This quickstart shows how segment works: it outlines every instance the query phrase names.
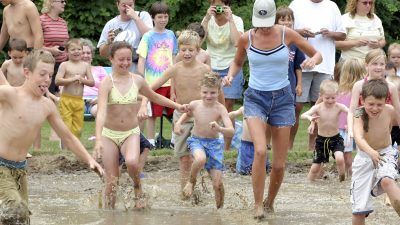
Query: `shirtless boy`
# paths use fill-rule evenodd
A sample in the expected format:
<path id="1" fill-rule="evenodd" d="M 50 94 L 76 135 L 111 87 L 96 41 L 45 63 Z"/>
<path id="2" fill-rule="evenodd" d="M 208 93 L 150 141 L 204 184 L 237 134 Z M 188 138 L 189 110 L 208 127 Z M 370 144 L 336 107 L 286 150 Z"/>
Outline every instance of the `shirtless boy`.
<path id="1" fill-rule="evenodd" d="M 353 172 L 351 185 L 352 219 L 352 225 L 365 225 L 365 219 L 373 210 L 373 204 L 372 197 L 376 197 L 383 193 L 387 193 L 393 207 L 400 217 L 400 189 L 395 181 L 398 177 L 397 165 L 398 153 L 397 149 L 393 148 L 391 140 L 391 127 L 400 119 L 398 114 L 391 105 L 385 104 L 385 100 L 389 94 L 388 84 L 382 79 L 376 79 L 364 83 L 362 89 L 361 94 L 364 107 L 358 108 L 354 114 L 354 123 L 353 125 L 354 137 L 358 150 L 353 163 Z"/>
<path id="2" fill-rule="evenodd" d="M 12 39 L 9 43 L 9 49 L 8 54 L 11 59 L 6 61 L 2 64 L 1 69 L 8 82 L 10 85 L 15 87 L 20 86 L 24 83 L 25 79 L 24 73 L 23 70 L 23 61 L 26 56 L 27 52 L 27 46 L 25 41 L 21 39 Z"/>
<path id="3" fill-rule="evenodd" d="M 196 57 L 200 49 L 200 37 L 195 31 L 186 30 L 181 33 L 178 39 L 179 54 L 182 56 L 182 61 L 175 64 L 164 72 L 163 76 L 156 80 L 150 87 L 155 91 L 170 79 L 175 88 L 176 102 L 180 104 L 188 104 L 192 101 L 201 99 L 200 90 L 200 83 L 206 73 L 211 71 L 210 67 L 196 60 Z M 188 120 L 182 124 L 182 133 L 175 137 L 175 146 L 174 144 L 175 155 L 180 158 L 181 184 L 182 191 L 185 184 L 187 183 L 189 176 L 191 164 L 191 160 L 190 153 L 187 146 L 186 141 L 193 127 L 193 120 Z M 183 114 L 174 110 L 173 119 L 174 124 L 180 117 Z"/>
<path id="4" fill-rule="evenodd" d="M 91 65 L 81 60 L 81 57 L 83 45 L 79 39 L 71 39 L 65 45 L 69 60 L 60 64 L 59 70 L 58 70 L 55 81 L 57 86 L 63 86 L 59 104 L 59 109 L 62 119 L 76 137 L 80 138 L 82 127 L 83 129 L 85 104 L 82 97 L 83 93 L 84 85 L 92 87 L 94 86 L 94 79 L 91 73 Z"/>
<path id="5" fill-rule="evenodd" d="M 212 72 L 208 72 L 202 79 L 200 91 L 201 100 L 195 100 L 189 103 L 189 112 L 182 115 L 175 124 L 174 132 L 178 134 L 182 134 L 181 126 L 188 118 L 193 117 L 194 123 L 191 137 L 186 140 L 193 157 L 193 161 L 190 173 L 190 178 L 183 190 L 184 196 L 189 197 L 192 195 L 196 182 L 197 176 L 200 170 L 205 167 L 211 176 L 213 187 L 215 194 L 216 207 L 219 208 L 223 207 L 224 199 L 224 189 L 222 181 L 222 172 L 224 169 L 223 159 L 224 153 L 223 146 L 223 142 L 219 137 L 219 132 L 228 137 L 232 137 L 234 133 L 234 129 L 225 106 L 218 102 L 218 96 L 221 88 L 221 79 L 218 73 Z M 218 125 L 221 120 L 224 127 Z"/>
<path id="6" fill-rule="evenodd" d="M 320 86 L 320 97 L 322 102 L 313 106 L 311 109 L 301 115 L 301 119 L 306 119 L 312 122 L 318 122 L 318 133 L 314 153 L 313 162 L 307 177 L 310 181 L 314 181 L 319 176 L 321 176 L 322 170 L 322 164 L 329 162 L 329 157 L 330 151 L 336 162 L 339 174 L 339 180 L 344 182 L 345 178 L 344 149 L 344 141 L 339 132 L 339 116 L 341 112 L 347 113 L 348 109 L 345 105 L 336 102 L 336 98 L 338 91 L 338 85 L 335 81 L 329 80 L 324 80 Z"/>
<path id="7" fill-rule="evenodd" d="M 1 118 L 0 123 L 0 161 L 0 224 L 25 224 L 29 222 L 29 217 L 26 169 L 26 155 L 43 123 L 46 119 L 56 132 L 63 140 L 65 144 L 75 155 L 88 164 L 90 168 L 102 175 L 104 172 L 100 165 L 93 159 L 76 137 L 73 136 L 61 119 L 53 102 L 49 99 L 43 96 L 46 92 L 50 83 L 54 67 L 54 59 L 51 53 L 41 50 L 35 50 L 27 56 L 24 66 L 24 74 L 26 79 L 23 85 L 19 87 L 14 87 L 6 85 L 0 86 L 0 114 Z"/>
<path id="8" fill-rule="evenodd" d="M 28 0 L 2 0 L 1 2 L 5 7 L 3 11 L 3 21 L 1 29 L 0 38 L 0 50 L 2 50 L 10 38 L 11 39 L 18 38 L 26 41 L 28 49 L 38 49 L 42 47 L 43 43 L 43 34 L 39 17 L 39 13 L 36 6 L 32 1 Z"/>

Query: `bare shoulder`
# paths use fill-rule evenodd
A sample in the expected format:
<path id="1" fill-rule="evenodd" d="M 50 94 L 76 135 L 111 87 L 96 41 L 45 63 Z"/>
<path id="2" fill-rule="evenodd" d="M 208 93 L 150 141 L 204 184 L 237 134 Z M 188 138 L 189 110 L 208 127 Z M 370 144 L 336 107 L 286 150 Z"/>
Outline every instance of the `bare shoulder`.
<path id="1" fill-rule="evenodd" d="M 31 1 L 25 1 L 25 4 L 23 5 L 26 10 L 33 10 L 37 11 L 37 8 L 35 4 Z"/>
<path id="2" fill-rule="evenodd" d="M 9 101 L 11 102 L 16 100 L 12 97 L 16 92 L 16 88 L 12 86 L 8 85 L 0 85 L 0 101 L 7 102 L 5 101 Z"/>

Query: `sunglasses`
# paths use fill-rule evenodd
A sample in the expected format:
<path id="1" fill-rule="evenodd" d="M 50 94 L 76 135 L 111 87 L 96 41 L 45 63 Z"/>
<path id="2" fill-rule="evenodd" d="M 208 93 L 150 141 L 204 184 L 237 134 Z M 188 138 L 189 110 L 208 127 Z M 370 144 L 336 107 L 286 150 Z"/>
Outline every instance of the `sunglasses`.
<path id="1" fill-rule="evenodd" d="M 372 1 L 364 1 L 366 2 L 361 2 L 364 6 L 371 5 L 372 6 L 374 2 Z"/>

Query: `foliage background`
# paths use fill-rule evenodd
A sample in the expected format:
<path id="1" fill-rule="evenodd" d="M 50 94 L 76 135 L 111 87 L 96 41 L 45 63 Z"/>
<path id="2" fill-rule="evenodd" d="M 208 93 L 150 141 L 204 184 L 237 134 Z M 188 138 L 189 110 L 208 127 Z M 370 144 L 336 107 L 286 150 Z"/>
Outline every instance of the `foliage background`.
<path id="1" fill-rule="evenodd" d="M 83 37 L 91 39 L 96 45 L 100 34 L 106 22 L 118 14 L 115 0 L 93 0 L 89 1 L 75 0 L 68 0 L 65 11 L 61 16 L 68 22 L 69 33 L 71 37 Z M 201 21 L 209 6 L 209 0 L 164 0 L 170 7 L 170 18 L 169 29 L 174 31 L 184 29 L 189 23 L 194 22 Z M 376 13 L 382 20 L 385 32 L 387 44 L 399 39 L 400 33 L 400 0 L 375 0 L 376 4 Z M 252 7 L 254 0 L 232 0 L 232 9 L 234 13 L 242 18 L 244 22 L 245 29 L 251 28 L 251 21 Z M 140 11 L 144 10 L 148 11 L 150 5 L 157 0 L 136 0 L 135 9 Z M 94 64 L 101 65 L 107 64 L 107 60 L 97 55 L 94 60 Z M 346 4 L 346 0 L 337 0 L 335 1 L 343 14 Z M 277 6 L 288 5 L 292 0 L 276 0 Z M 35 0 L 33 1 L 37 6 L 40 12 L 43 0 Z M 3 56 L 0 59 L 1 63 L 5 53 L 3 52 Z M 2 16 L 2 9 L 0 13 Z"/>

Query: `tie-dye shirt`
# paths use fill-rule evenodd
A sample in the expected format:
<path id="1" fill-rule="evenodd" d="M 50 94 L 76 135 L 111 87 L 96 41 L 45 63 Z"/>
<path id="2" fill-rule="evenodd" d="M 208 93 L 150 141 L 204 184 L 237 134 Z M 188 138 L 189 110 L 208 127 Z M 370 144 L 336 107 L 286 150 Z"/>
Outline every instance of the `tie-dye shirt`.
<path id="1" fill-rule="evenodd" d="M 138 47 L 137 52 L 141 57 L 145 58 L 145 78 L 149 85 L 150 85 L 156 80 L 163 75 L 164 72 L 168 67 L 173 65 L 173 55 L 176 55 L 178 50 L 177 45 L 177 40 L 174 34 L 171 30 L 166 30 L 160 33 L 153 30 L 145 33 L 140 42 Z M 163 87 L 170 86 L 170 81 L 169 81 L 163 85 Z"/>

